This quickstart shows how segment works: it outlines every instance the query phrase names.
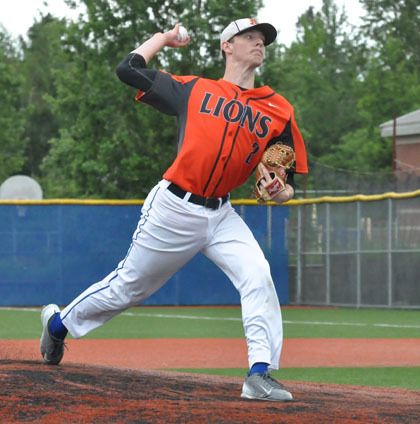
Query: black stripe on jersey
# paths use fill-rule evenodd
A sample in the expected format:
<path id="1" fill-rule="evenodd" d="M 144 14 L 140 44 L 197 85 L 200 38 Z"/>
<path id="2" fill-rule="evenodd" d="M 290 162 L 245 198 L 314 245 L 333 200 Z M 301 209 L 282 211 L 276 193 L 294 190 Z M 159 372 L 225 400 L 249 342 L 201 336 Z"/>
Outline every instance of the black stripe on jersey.
<path id="1" fill-rule="evenodd" d="M 227 121 L 225 126 L 220 146 L 217 156 L 215 161 L 208 179 L 204 187 L 203 194 L 204 195 L 206 195 L 206 191 L 209 185 L 214 173 L 221 155 L 225 141 L 226 134 L 230 123 L 231 122 Z M 235 95 L 234 99 L 236 100 L 238 97 L 238 93 L 235 89 Z M 214 189 L 212 193 L 213 194 L 214 193 Z M 235 137 L 236 139 L 236 135 L 235 133 Z"/>
<path id="2" fill-rule="evenodd" d="M 281 143 L 289 146 L 294 149 L 294 144 L 292 132 L 291 127 L 291 117 L 280 135 L 272 138 L 267 144 L 266 149 L 270 146 L 277 143 Z M 286 171 L 287 175 L 287 183 L 295 189 L 294 176 L 294 168 L 290 168 L 290 169 Z"/>
<path id="3" fill-rule="evenodd" d="M 192 89 L 199 79 L 200 78 L 196 78 L 189 82 L 184 85 L 185 89 L 182 96 L 178 96 L 180 103 L 180 109 L 181 113 L 178 117 L 178 145 L 177 149 L 179 153 L 184 141 L 184 140 L 188 111 L 188 103 Z"/>
<path id="4" fill-rule="evenodd" d="M 232 143 L 228 158 L 227 159 L 223 167 L 223 169 L 220 177 L 213 191 L 210 196 L 212 197 L 220 184 L 223 178 L 223 175 L 226 168 L 232 155 L 233 150 L 236 143 L 238 133 L 241 128 L 242 127 L 238 126 L 233 140 Z M 263 100 L 271 97 L 275 95 L 275 92 L 272 92 L 272 93 L 266 96 L 257 98 L 248 98 L 245 104 L 246 106 L 248 105 L 250 101 Z"/>

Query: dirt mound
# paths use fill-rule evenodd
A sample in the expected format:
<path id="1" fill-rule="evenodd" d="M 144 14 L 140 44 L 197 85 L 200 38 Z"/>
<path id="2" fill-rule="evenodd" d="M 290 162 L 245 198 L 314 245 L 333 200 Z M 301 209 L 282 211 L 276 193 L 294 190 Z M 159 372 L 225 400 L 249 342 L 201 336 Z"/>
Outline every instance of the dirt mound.
<path id="1" fill-rule="evenodd" d="M 55 367 L 47 366 L 35 361 L 2 360 L 0 364 L 0 415 L 2 422 L 77 423 L 204 423 L 312 423 L 316 422 L 341 423 L 420 423 L 420 391 L 397 390 L 288 382 L 287 387 L 294 393 L 295 401 L 286 403 L 261 402 L 240 400 L 242 379 L 163 372 L 131 370 L 67 364 Z"/>

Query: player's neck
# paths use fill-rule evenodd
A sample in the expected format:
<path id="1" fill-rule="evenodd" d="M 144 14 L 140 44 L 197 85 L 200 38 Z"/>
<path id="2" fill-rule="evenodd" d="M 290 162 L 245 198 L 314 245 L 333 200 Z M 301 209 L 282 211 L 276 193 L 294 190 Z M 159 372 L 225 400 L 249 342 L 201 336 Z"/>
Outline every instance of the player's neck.
<path id="1" fill-rule="evenodd" d="M 254 88 L 255 84 L 255 68 L 244 68 L 241 64 L 236 64 L 236 67 L 233 63 L 232 65 L 226 67 L 223 79 L 241 87 L 248 89 Z"/>

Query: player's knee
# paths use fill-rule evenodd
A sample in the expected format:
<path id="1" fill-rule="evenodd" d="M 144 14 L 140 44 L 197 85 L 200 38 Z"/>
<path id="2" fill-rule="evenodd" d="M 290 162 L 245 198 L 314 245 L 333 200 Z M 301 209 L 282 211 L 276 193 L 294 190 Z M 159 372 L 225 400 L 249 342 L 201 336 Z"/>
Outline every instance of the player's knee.
<path id="1" fill-rule="evenodd" d="M 243 269 L 244 273 L 243 272 L 242 284 L 240 284 L 240 290 L 243 296 L 248 294 L 248 293 L 257 291 L 260 292 L 271 292 L 273 289 L 273 283 L 270 271 L 270 267 L 267 261 L 264 257 L 263 259 L 250 261 L 245 269 Z"/>
<path id="2" fill-rule="evenodd" d="M 264 258 L 260 258 L 260 259 L 252 261 L 250 264 L 249 270 L 250 274 L 254 280 L 260 281 L 263 282 L 269 280 L 271 281 L 271 274 L 270 267 L 268 261 Z"/>

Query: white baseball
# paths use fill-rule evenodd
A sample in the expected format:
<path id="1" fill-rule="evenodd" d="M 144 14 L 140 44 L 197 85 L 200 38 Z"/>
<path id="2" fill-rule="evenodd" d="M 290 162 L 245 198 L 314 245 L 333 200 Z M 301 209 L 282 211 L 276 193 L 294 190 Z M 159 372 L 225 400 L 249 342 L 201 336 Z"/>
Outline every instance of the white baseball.
<path id="1" fill-rule="evenodd" d="M 177 36 L 177 40 L 182 42 L 183 41 L 187 40 L 188 36 L 188 32 L 186 28 L 182 26 L 179 26 L 179 31 Z"/>

